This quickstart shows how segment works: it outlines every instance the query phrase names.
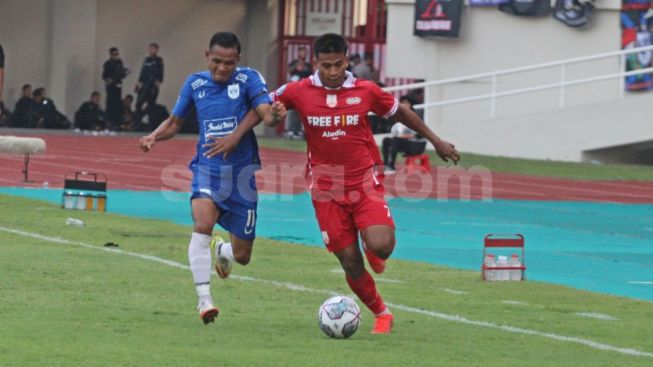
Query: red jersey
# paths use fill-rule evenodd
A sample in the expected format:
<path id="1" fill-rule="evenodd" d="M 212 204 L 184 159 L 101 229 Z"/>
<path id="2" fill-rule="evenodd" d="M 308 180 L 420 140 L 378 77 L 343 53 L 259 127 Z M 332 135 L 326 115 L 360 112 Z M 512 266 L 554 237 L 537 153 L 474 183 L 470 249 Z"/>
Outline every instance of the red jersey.
<path id="1" fill-rule="evenodd" d="M 301 117 L 307 142 L 308 166 L 309 173 L 319 167 L 331 167 L 329 173 L 335 184 L 344 184 L 346 188 L 359 185 L 365 177 L 374 177 L 373 168 L 375 164 L 383 164 L 378 148 L 372 134 L 368 112 L 387 118 L 395 114 L 399 101 L 372 82 L 356 79 L 349 71 L 342 87 L 338 89 L 331 89 L 323 86 L 317 72 L 308 78 L 282 86 L 271 94 L 273 100 L 282 102 L 288 109 L 294 109 Z"/>

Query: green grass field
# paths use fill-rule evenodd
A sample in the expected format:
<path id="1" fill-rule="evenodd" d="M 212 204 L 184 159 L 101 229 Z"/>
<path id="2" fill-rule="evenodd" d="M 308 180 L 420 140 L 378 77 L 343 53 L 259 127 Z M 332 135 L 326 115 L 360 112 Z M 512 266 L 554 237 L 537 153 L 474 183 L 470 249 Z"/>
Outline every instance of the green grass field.
<path id="1" fill-rule="evenodd" d="M 462 152 L 460 166 L 467 168 L 481 166 L 489 169 L 494 172 L 510 173 L 528 175 L 593 180 L 620 180 L 653 181 L 653 166 L 616 164 L 599 164 L 564 162 L 500 157 L 480 155 Z M 281 139 L 259 138 L 260 145 L 265 147 L 278 148 L 300 151 L 306 151 L 306 141 Z M 441 165 L 446 165 L 433 151 L 427 150 L 432 164 Z M 403 158 L 398 158 L 399 162 L 403 163 Z"/>
<path id="2" fill-rule="evenodd" d="M 332 340 L 321 334 L 316 321 L 317 306 L 333 292 L 350 294 L 335 258 L 323 249 L 257 239 L 251 264 L 236 267 L 229 281 L 213 279 L 212 290 L 221 314 L 216 323 L 204 326 L 195 312 L 196 299 L 189 269 L 185 269 L 190 228 L 174 224 L 92 212 L 67 211 L 45 203 L 0 194 L 0 366 L 352 366 L 653 366 L 653 304 L 647 302 L 598 294 L 535 282 L 483 283 L 476 272 L 455 270 L 421 263 L 391 260 L 378 285 L 387 302 L 394 304 L 396 323 L 392 335 L 370 335 L 372 315 L 365 309 L 360 330 L 349 340 Z M 578 316 L 579 311 L 611 315 L 615 320 L 601 320 Z M 69 215 L 86 221 L 83 228 L 64 225 Z M 109 241 L 120 244 L 118 251 L 107 250 L 102 244 Z M 634 356 L 616 348 L 631 349 L 646 355 Z"/>

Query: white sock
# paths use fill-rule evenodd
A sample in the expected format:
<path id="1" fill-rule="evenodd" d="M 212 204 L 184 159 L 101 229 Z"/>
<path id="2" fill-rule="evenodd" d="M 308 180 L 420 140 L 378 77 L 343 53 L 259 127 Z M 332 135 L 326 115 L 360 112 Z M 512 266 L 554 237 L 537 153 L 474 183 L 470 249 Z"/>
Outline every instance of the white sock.
<path id="1" fill-rule="evenodd" d="M 232 246 L 231 242 L 225 242 L 220 248 L 220 255 L 233 261 L 234 261 L 234 258 Z M 216 247 L 216 255 L 215 253 L 216 257 L 218 252 L 218 247 Z"/>
<path id="2" fill-rule="evenodd" d="M 200 299 L 210 297 L 211 256 L 210 245 L 211 240 L 211 236 L 194 232 L 193 231 L 188 249 L 188 254 L 190 266 L 197 293 Z"/>

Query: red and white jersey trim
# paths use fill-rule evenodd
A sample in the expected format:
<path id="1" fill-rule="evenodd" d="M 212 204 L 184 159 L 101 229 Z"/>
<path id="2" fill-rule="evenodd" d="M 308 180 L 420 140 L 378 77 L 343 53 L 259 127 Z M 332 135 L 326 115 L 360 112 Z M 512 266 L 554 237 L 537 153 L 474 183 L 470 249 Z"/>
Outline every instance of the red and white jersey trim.
<path id="1" fill-rule="evenodd" d="M 397 98 L 395 98 L 394 101 L 393 107 L 382 117 L 385 119 L 387 119 L 394 115 L 397 111 L 399 106 L 399 102 Z"/>
<path id="2" fill-rule="evenodd" d="M 342 88 L 353 88 L 355 84 L 356 80 L 356 79 L 352 73 L 346 70 L 345 75 L 345 80 L 343 83 Z M 319 77 L 319 74 L 317 70 L 316 70 L 314 74 L 311 76 L 309 78 L 312 84 L 313 85 L 319 87 L 324 87 Z"/>

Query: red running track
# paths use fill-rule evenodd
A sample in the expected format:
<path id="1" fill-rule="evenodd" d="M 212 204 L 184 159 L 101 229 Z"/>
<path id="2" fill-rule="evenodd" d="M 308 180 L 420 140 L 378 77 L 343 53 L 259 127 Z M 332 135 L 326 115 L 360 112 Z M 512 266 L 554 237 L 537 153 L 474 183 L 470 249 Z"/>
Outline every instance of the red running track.
<path id="1" fill-rule="evenodd" d="M 33 156 L 29 165 L 29 177 L 32 183 L 22 183 L 23 156 L 0 154 L 0 186 L 15 186 L 40 187 L 46 180 L 50 187 L 62 187 L 65 173 L 83 171 L 103 173 L 108 176 L 110 189 L 189 191 L 191 174 L 186 167 L 195 152 L 196 139 L 182 137 L 159 143 L 148 153 L 141 153 L 136 136 L 30 135 L 45 139 L 47 146 L 46 154 Z M 653 203 L 653 182 L 621 181 L 591 181 L 529 176 L 492 172 L 482 169 L 469 170 L 462 168 L 433 167 L 433 174 L 407 173 L 400 169 L 397 175 L 387 177 L 385 183 L 388 196 L 467 200 L 496 199 L 582 201 L 630 203 Z M 303 176 L 305 153 L 278 149 L 261 148 L 263 170 L 257 173 L 257 183 L 261 192 L 293 194 L 305 191 Z"/>

